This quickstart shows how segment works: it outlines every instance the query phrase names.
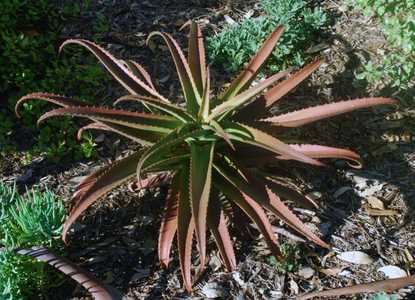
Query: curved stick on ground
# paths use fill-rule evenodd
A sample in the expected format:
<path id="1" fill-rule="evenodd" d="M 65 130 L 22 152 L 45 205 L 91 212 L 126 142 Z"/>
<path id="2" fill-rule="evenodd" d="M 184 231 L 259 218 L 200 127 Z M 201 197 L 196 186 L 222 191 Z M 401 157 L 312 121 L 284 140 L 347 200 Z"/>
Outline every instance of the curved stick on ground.
<path id="1" fill-rule="evenodd" d="M 98 300 L 121 300 L 122 298 L 121 294 L 117 291 L 110 291 L 100 282 L 93 277 L 93 276 L 65 258 L 60 257 L 56 255 L 45 247 L 33 247 L 26 249 L 18 249 L 17 252 L 18 254 L 30 256 L 34 258 L 39 261 L 45 262 L 52 266 L 66 275 L 67 275 L 80 284 L 91 293 L 93 299 Z"/>
<path id="2" fill-rule="evenodd" d="M 383 291 L 387 292 L 391 292 L 402 288 L 411 285 L 415 285 L 415 275 L 406 277 L 394 279 L 389 279 L 365 284 L 361 284 L 348 287 L 340 288 L 316 292 L 308 293 L 297 297 L 297 300 L 301 300 L 312 299 L 316 297 L 330 297 L 330 299 L 341 296 L 362 293 L 371 293 Z"/>

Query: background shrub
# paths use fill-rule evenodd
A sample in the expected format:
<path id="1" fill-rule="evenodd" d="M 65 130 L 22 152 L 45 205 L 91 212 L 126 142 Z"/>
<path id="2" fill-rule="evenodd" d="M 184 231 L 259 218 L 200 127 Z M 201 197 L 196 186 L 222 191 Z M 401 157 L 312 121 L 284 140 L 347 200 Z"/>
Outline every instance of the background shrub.
<path id="1" fill-rule="evenodd" d="M 380 58 L 376 61 L 370 61 L 364 66 L 362 71 L 357 76 L 358 79 L 365 80 L 372 84 L 378 84 L 392 88 L 396 90 L 406 90 L 414 87 L 415 79 L 415 2 L 412 0 L 392 0 L 388 1 L 368 0 L 356 0 L 352 3 L 364 12 L 365 16 L 376 18 L 379 22 L 381 29 L 389 43 L 389 49 L 379 49 Z"/>
<path id="2" fill-rule="evenodd" d="M 284 25 L 285 31 L 278 45 L 268 60 L 268 70 L 272 72 L 283 70 L 291 66 L 300 66 L 304 64 L 310 56 L 305 52 L 312 44 L 317 33 L 327 22 L 327 16 L 321 8 L 313 8 L 308 5 L 308 2 L 301 0 L 262 0 L 260 3 L 260 16 L 256 17 L 245 18 L 239 23 L 233 25 L 229 24 L 219 33 L 207 39 L 207 47 L 210 60 L 217 68 L 221 68 L 225 67 L 228 71 L 235 72 L 255 54 L 264 40 L 273 30 L 278 25 Z"/>
<path id="3" fill-rule="evenodd" d="M 34 190 L 28 191 L 24 197 L 17 194 L 13 188 L 0 182 L 0 244 L 2 248 L 0 250 L 0 299 L 36 299 L 42 290 L 58 283 L 62 278 L 47 265 L 41 262 L 38 262 L 30 257 L 26 256 L 17 255 L 13 250 L 19 247 L 46 246 L 51 249 L 58 252 L 62 252 L 62 243 L 59 237 L 61 233 L 65 216 L 65 211 L 63 202 L 55 197 L 51 191 L 41 192 Z"/>
<path id="4" fill-rule="evenodd" d="M 3 152 L 11 151 L 16 148 L 16 140 L 24 140 L 24 146 L 33 153 L 42 153 L 57 159 L 70 154 L 66 157 L 77 158 L 93 156 L 93 141 L 87 136 L 79 145 L 74 139 L 75 127 L 71 125 L 72 121 L 62 122 L 51 121 L 37 129 L 34 124 L 39 115 L 44 109 L 44 105 L 40 103 L 27 103 L 22 112 L 22 122 L 14 117 L 14 105 L 19 97 L 30 92 L 46 91 L 62 94 L 77 94 L 83 99 L 90 100 L 95 98 L 108 78 L 98 65 L 94 63 L 89 64 L 89 60 L 84 58 L 86 54 L 80 49 L 70 49 L 58 57 L 58 48 L 61 41 L 60 36 L 65 23 L 78 16 L 81 10 L 79 5 L 73 4 L 58 8 L 55 1 L 47 0 L 30 0 L 26 1 L 4 0 L 0 3 L 0 93 L 2 100 L 0 104 L 0 147 Z M 22 135 L 22 127 L 29 128 L 32 134 Z M 40 137 L 31 142 L 32 137 Z"/>

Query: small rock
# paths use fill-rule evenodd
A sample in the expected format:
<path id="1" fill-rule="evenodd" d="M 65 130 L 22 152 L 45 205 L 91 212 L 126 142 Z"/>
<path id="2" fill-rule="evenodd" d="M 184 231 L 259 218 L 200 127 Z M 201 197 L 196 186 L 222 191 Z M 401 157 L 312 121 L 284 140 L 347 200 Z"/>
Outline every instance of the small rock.
<path id="1" fill-rule="evenodd" d="M 406 277 L 407 275 L 407 273 L 402 269 L 396 266 L 391 265 L 387 265 L 387 266 L 382 267 L 377 270 L 379 272 L 381 272 L 385 274 L 386 278 L 391 279 Z"/>
<path id="2" fill-rule="evenodd" d="M 305 267 L 303 268 L 298 271 L 298 275 L 303 278 L 305 279 L 309 279 L 310 278 L 315 274 L 315 270 L 310 267 Z"/>
<path id="3" fill-rule="evenodd" d="M 212 283 L 208 283 L 203 286 L 201 291 L 204 296 L 209 299 L 222 298 L 224 297 L 224 291 L 222 287 L 217 283 L 215 282 L 210 282 Z"/>
<path id="4" fill-rule="evenodd" d="M 348 270 L 344 270 L 340 272 L 339 271 L 338 275 L 343 277 L 350 278 L 352 274 L 352 272 Z"/>
<path id="5" fill-rule="evenodd" d="M 344 252 L 337 255 L 337 257 L 341 260 L 351 263 L 356 264 L 369 264 L 373 263 L 373 259 L 370 256 L 363 252 L 359 251 L 347 251 L 349 252 Z"/>

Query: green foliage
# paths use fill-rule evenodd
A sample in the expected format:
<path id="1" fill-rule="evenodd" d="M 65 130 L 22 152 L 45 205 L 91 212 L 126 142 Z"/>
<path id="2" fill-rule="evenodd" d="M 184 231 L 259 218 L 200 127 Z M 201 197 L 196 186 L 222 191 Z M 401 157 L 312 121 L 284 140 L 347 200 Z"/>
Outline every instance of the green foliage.
<path id="1" fill-rule="evenodd" d="M 372 84 L 381 84 L 400 90 L 408 89 L 414 86 L 415 70 L 415 2 L 412 0 L 392 0 L 388 1 L 372 0 L 356 0 L 352 3 L 357 5 L 357 7 L 362 10 L 365 15 L 373 17 L 378 20 L 382 30 L 386 37 L 392 51 L 387 51 L 380 49 L 378 51 L 380 58 L 378 62 L 371 61 L 365 65 L 363 71 L 356 75 L 358 79 L 366 80 Z"/>
<path id="2" fill-rule="evenodd" d="M 217 35 L 207 38 L 207 48 L 210 61 L 218 68 L 224 68 L 232 72 L 236 71 L 252 57 L 258 50 L 261 44 L 265 39 L 273 30 L 277 25 L 284 25 L 285 31 L 279 43 L 279 47 L 275 49 L 268 61 L 268 67 L 269 71 L 276 72 L 285 69 L 290 66 L 301 66 L 310 58 L 310 54 L 306 54 L 305 50 L 312 45 L 313 39 L 324 26 L 327 22 L 327 14 L 320 8 L 310 8 L 305 0 L 262 0 L 260 5 L 261 9 L 261 16 L 257 17 L 246 18 L 239 23 L 232 25 L 228 25 L 220 32 Z"/>
<path id="3" fill-rule="evenodd" d="M 61 251 L 62 244 L 59 238 L 62 228 L 65 215 L 65 210 L 62 201 L 57 199 L 52 192 L 48 191 L 44 192 L 40 192 L 36 190 L 27 191 L 26 196 L 21 196 L 16 193 L 15 189 L 5 184 L 0 182 L 0 244 L 3 248 L 0 252 L 0 299 L 33 299 L 34 295 L 44 288 L 56 283 L 60 277 L 53 273 L 50 268 L 43 263 L 37 261 L 27 256 L 17 255 L 14 251 L 17 247 L 46 246 L 57 251 Z"/>
<path id="4" fill-rule="evenodd" d="M 63 54 L 58 58 L 58 47 L 60 43 L 60 35 L 64 25 L 67 20 L 76 16 L 80 10 L 79 5 L 69 4 L 62 8 L 58 8 L 55 1 L 47 0 L 33 1 L 35 0 L 23 1 L 3 0 L 0 4 L 0 75 L 0 94 L 9 101 L 0 104 L 0 118 L 2 122 L 0 126 L 0 144 L 3 152 L 10 151 L 16 148 L 16 144 L 13 139 L 20 139 L 12 134 L 17 131 L 17 126 L 18 122 L 14 116 L 13 108 L 18 98 L 30 91 L 52 91 L 56 93 L 76 94 L 83 99 L 90 100 L 96 97 L 101 86 L 108 78 L 97 65 L 90 65 L 84 57 L 84 52 L 78 50 Z M 69 120 L 65 122 L 52 122 L 39 129 L 39 137 L 30 150 L 35 153 L 43 153 L 55 159 L 59 159 L 65 156 L 78 158 L 89 157 L 95 153 L 92 149 L 94 145 L 90 139 L 83 139 L 80 144 L 73 141 L 73 137 L 76 133 L 73 128 L 73 121 Z M 22 111 L 23 125 L 33 131 L 38 131 L 33 122 L 39 112 L 45 107 L 41 103 L 28 103 Z M 76 78 L 72 74 L 77 74 Z"/>
<path id="5" fill-rule="evenodd" d="M 284 243 L 280 246 L 283 257 L 283 259 L 279 261 L 274 257 L 271 256 L 267 257 L 267 263 L 275 267 L 279 273 L 296 272 L 301 265 L 300 262 L 301 254 L 301 250 L 299 246 L 295 244 Z"/>
<path id="6" fill-rule="evenodd" d="M 383 292 L 381 293 L 379 293 L 375 295 L 370 299 L 373 300 L 397 300 L 398 298 L 398 296 L 393 294 L 391 295 L 387 294 Z"/>

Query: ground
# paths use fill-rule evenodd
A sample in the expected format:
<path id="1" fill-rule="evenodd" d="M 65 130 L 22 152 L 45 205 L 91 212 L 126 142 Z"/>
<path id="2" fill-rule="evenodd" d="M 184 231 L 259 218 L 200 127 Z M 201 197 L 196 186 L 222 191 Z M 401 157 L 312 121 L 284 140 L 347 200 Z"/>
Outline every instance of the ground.
<path id="1" fill-rule="evenodd" d="M 376 269 L 385 265 L 395 265 L 409 273 L 414 270 L 415 240 L 414 232 L 415 185 L 413 179 L 415 168 L 415 144 L 401 137 L 401 133 L 413 130 L 414 112 L 400 105 L 396 108 L 366 110 L 315 124 L 295 133 L 299 140 L 354 149 L 364 157 L 365 165 L 362 170 L 354 170 L 339 162 L 326 169 L 297 167 L 290 167 L 280 175 L 289 178 L 320 203 L 322 209 L 313 211 L 290 204 L 299 217 L 334 247 L 330 251 L 317 248 L 298 237 L 288 238 L 292 234 L 276 219 L 273 224 L 287 248 L 292 248 L 291 259 L 283 268 L 270 261 L 267 251 L 254 228 L 250 230 L 251 238 L 237 245 L 238 270 L 231 274 L 224 272 L 216 252 L 212 248 L 208 269 L 199 279 L 192 294 L 188 295 L 183 289 L 175 249 L 171 266 L 166 270 L 161 269 L 157 257 L 157 237 L 162 205 L 166 192 L 165 188 L 137 192 L 130 186 L 117 189 L 87 212 L 75 227 L 67 250 L 71 259 L 92 272 L 106 283 L 119 289 L 129 299 L 200 299 L 213 296 L 230 299 L 286 299 L 307 291 L 325 289 L 372 281 L 383 277 Z M 252 1 L 228 1 L 231 7 L 217 1 L 161 1 L 105 0 L 96 1 L 83 13 L 83 17 L 68 24 L 63 38 L 70 37 L 93 38 L 89 30 L 99 16 L 107 20 L 108 30 L 99 37 L 107 48 L 121 57 L 132 58 L 144 64 L 157 81 L 161 91 L 170 96 L 177 94 L 178 84 L 165 49 L 149 49 L 144 44 L 148 33 L 154 30 L 166 30 L 183 42 L 184 34 L 177 30 L 189 18 L 199 20 L 207 32 L 215 31 L 223 25 L 225 14 L 237 19 L 252 6 Z M 321 3 L 336 20 L 316 43 L 324 49 L 318 54 L 324 56 L 325 64 L 298 89 L 283 100 L 278 109 L 296 109 L 314 104 L 369 95 L 377 92 L 356 83 L 354 74 L 367 56 L 376 54 L 373 50 L 386 44 L 374 21 L 354 11 L 340 0 L 329 0 Z M 64 164 L 54 163 L 38 158 L 31 164 L 23 166 L 19 160 L 9 159 L 4 162 L 1 179 L 7 181 L 17 180 L 20 187 L 34 185 L 47 186 L 70 203 L 70 195 L 77 183 L 94 169 L 126 153 L 135 147 L 112 136 L 98 134 L 96 142 L 101 150 L 101 159 Z M 374 260 L 367 266 L 340 261 L 334 254 L 351 250 L 364 252 Z M 64 299 L 88 299 L 83 290 L 68 283 L 63 290 L 55 291 Z M 122 91 L 114 84 L 102 101 L 109 101 Z M 407 299 L 415 295 L 411 289 L 403 289 L 397 294 Z"/>

